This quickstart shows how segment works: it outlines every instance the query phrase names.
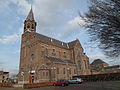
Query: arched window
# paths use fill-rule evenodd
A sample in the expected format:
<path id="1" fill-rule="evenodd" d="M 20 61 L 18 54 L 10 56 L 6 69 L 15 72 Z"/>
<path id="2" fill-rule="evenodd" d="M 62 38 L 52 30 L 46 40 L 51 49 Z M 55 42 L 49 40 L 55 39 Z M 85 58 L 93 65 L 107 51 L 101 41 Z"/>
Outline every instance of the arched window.
<path id="1" fill-rule="evenodd" d="M 55 49 L 53 49 L 53 52 L 55 52 Z"/>
<path id="2" fill-rule="evenodd" d="M 81 68 L 81 63 L 82 62 L 78 61 L 78 66 L 80 70 Z"/>
<path id="3" fill-rule="evenodd" d="M 63 74 L 66 74 L 66 71 L 64 67 L 63 70 Z"/>
<path id="4" fill-rule="evenodd" d="M 55 49 L 52 49 L 52 55 L 55 56 L 56 54 L 56 53 Z"/>
<path id="5" fill-rule="evenodd" d="M 28 23 L 27 28 L 30 28 L 30 24 L 29 25 Z"/>
<path id="6" fill-rule="evenodd" d="M 69 72 L 69 74 L 72 74 L 72 71 L 70 67 Z"/>
<path id="7" fill-rule="evenodd" d="M 65 51 L 63 56 L 64 56 L 65 59 L 66 57 L 66 53 Z"/>
<path id="8" fill-rule="evenodd" d="M 45 47 L 43 46 L 41 46 L 41 56 L 44 57 L 45 55 Z"/>
<path id="9" fill-rule="evenodd" d="M 46 73 L 46 77 L 48 77 L 49 73 L 47 71 Z"/>
<path id="10" fill-rule="evenodd" d="M 77 74 L 77 71 L 75 67 L 74 70 L 74 74 Z"/>
<path id="11" fill-rule="evenodd" d="M 45 72 L 43 70 L 43 76 L 45 76 Z"/>
<path id="12" fill-rule="evenodd" d="M 59 74 L 59 68 L 57 68 L 57 74 Z"/>
<path id="13" fill-rule="evenodd" d="M 32 23 L 32 29 L 34 29 L 34 25 Z"/>
<path id="14" fill-rule="evenodd" d="M 33 54 L 31 54 L 32 60 L 36 59 L 35 58 L 35 55 Z"/>

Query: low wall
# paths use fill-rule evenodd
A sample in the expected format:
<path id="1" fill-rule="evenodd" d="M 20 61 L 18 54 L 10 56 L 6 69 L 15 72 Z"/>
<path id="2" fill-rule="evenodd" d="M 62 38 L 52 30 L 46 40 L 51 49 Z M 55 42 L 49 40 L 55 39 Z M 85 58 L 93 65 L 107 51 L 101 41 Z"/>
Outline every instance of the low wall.
<path id="1" fill-rule="evenodd" d="M 13 85 L 14 84 L 6 83 L 0 83 L 0 87 L 12 87 Z"/>
<path id="2" fill-rule="evenodd" d="M 22 87 L 23 89 L 23 84 L 13 84 L 13 87 L 16 88 L 21 88 Z"/>
<path id="3" fill-rule="evenodd" d="M 37 88 L 41 87 L 50 86 L 54 83 L 51 82 L 47 82 L 43 83 L 38 83 L 28 84 L 24 84 L 24 88 Z"/>

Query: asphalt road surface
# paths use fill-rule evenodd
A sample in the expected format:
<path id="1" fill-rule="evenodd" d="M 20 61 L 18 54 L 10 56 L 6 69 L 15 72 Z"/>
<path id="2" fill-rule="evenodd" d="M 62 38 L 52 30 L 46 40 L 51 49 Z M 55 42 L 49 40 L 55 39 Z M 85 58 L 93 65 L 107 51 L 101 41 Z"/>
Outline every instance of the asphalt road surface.
<path id="1" fill-rule="evenodd" d="M 120 90 L 120 81 L 109 81 L 107 82 L 85 82 L 81 84 L 71 84 L 68 86 L 63 87 L 59 86 L 53 86 L 47 87 L 35 88 L 29 89 L 15 88 L 1 88 L 0 86 L 0 90 Z"/>

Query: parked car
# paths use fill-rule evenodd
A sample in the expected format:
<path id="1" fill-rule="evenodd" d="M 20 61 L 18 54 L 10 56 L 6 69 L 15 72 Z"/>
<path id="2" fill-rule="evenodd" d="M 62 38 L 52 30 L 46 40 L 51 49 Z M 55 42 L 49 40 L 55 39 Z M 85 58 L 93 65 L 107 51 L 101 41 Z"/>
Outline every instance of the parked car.
<path id="1" fill-rule="evenodd" d="M 68 86 L 69 82 L 66 80 L 59 80 L 55 82 L 54 81 L 53 86 Z"/>
<path id="2" fill-rule="evenodd" d="M 70 80 L 69 81 L 68 79 L 69 83 L 74 84 L 75 83 L 80 84 L 84 81 L 80 78 L 74 78 Z"/>

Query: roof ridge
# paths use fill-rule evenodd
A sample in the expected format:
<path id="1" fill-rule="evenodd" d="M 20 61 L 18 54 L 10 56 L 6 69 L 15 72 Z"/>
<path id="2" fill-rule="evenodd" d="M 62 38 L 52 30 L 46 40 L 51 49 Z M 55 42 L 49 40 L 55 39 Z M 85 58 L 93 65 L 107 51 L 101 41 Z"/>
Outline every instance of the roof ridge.
<path id="1" fill-rule="evenodd" d="M 73 48 L 76 42 L 80 40 L 75 40 L 70 43 L 65 42 L 55 39 L 54 38 L 43 35 L 44 34 L 34 33 L 37 34 L 39 40 L 43 42 L 45 42 L 51 44 L 56 45 L 60 47 L 67 48 L 65 49 L 69 49 Z M 52 40 L 51 41 L 51 39 L 52 39 Z"/>
<path id="2" fill-rule="evenodd" d="M 68 42 L 68 44 L 71 43 L 79 41 L 77 40 L 79 39 Z"/>
<path id="3" fill-rule="evenodd" d="M 48 38 L 59 41 L 59 42 L 66 43 L 67 45 L 67 43 L 56 39 L 52 37 L 46 36 L 42 34 L 36 33 L 37 34 L 41 35 Z"/>

